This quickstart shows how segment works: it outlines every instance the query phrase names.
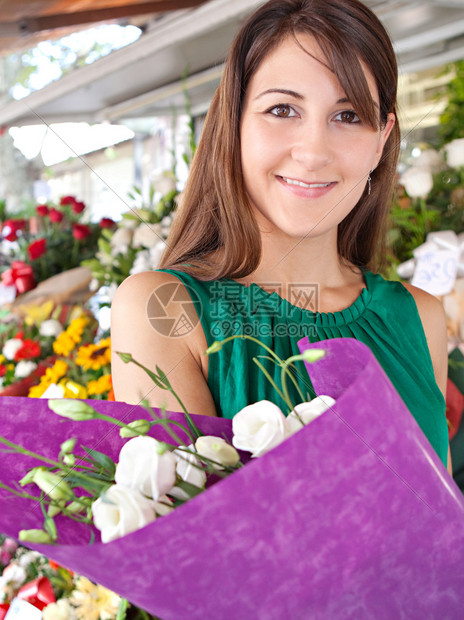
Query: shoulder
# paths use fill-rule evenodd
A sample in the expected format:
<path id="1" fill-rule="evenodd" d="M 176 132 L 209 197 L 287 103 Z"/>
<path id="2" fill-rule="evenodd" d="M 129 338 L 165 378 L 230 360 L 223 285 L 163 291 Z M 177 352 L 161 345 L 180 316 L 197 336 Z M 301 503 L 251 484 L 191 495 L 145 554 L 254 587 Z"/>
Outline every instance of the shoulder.
<path id="1" fill-rule="evenodd" d="M 432 295 L 408 283 L 403 283 L 404 288 L 411 294 L 416 304 L 428 344 L 437 382 L 443 393 L 445 393 L 446 385 L 448 361 L 447 344 L 447 332 L 446 317 L 443 305 L 441 301 Z"/>
<path id="2" fill-rule="evenodd" d="M 113 383 L 117 400 L 139 403 L 141 395 L 149 395 L 150 403 L 157 406 L 164 404 L 175 410 L 178 404 L 167 395 L 153 388 L 153 383 L 135 366 L 122 364 L 117 352 L 131 353 L 133 358 L 151 370 L 159 366 L 169 377 L 174 390 L 181 396 L 185 405 L 192 413 L 215 412 L 206 384 L 208 365 L 204 353 L 207 347 L 205 335 L 195 309 L 189 308 L 191 313 L 188 329 L 184 329 L 183 312 L 185 304 L 176 302 L 173 294 L 184 286 L 174 274 L 156 271 L 139 273 L 129 277 L 119 287 L 113 300 L 111 311 L 112 367 Z M 169 284 L 177 284 L 171 290 L 164 288 Z M 180 295 L 180 301 L 185 302 L 185 295 Z"/>
<path id="3" fill-rule="evenodd" d="M 446 319 L 443 305 L 440 300 L 427 292 L 408 283 L 401 283 L 404 287 L 413 297 L 423 324 L 425 329 L 427 325 L 435 328 L 443 327 L 446 332 Z"/>

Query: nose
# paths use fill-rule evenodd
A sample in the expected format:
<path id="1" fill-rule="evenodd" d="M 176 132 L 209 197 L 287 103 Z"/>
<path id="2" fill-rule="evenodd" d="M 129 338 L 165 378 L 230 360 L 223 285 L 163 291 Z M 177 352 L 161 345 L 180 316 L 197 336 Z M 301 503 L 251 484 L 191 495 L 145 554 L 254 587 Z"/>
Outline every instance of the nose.
<path id="1" fill-rule="evenodd" d="M 307 170 L 314 171 L 320 170 L 330 163 L 332 158 L 330 141 L 328 133 L 323 125 L 319 124 L 311 123 L 301 128 L 295 139 L 291 152 L 293 159 L 304 166 Z"/>

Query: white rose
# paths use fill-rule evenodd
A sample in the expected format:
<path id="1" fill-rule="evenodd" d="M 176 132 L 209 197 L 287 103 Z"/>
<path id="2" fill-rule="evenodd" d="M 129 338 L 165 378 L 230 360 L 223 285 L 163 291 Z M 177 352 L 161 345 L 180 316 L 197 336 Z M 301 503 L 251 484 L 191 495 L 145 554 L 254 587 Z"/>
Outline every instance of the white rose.
<path id="1" fill-rule="evenodd" d="M 147 248 L 151 248 L 157 244 L 161 237 L 161 229 L 160 225 L 146 223 L 142 223 L 135 229 L 134 234 L 132 240 L 132 246 L 136 248 L 143 247 Z"/>
<path id="2" fill-rule="evenodd" d="M 14 338 L 6 341 L 3 347 L 2 352 L 5 358 L 9 360 L 13 360 L 18 350 L 22 347 L 23 343 L 22 339 Z"/>
<path id="3" fill-rule="evenodd" d="M 294 410 L 290 413 L 286 419 L 286 427 L 289 434 L 293 434 L 328 410 L 335 404 L 335 399 L 327 395 L 323 395 L 315 398 L 309 402 L 299 404 L 295 406 Z"/>
<path id="4" fill-rule="evenodd" d="M 74 609 L 67 598 L 62 598 L 56 602 L 48 605 L 44 608 L 42 612 L 42 616 L 43 620 L 76 620 L 77 618 L 76 614 Z"/>
<path id="5" fill-rule="evenodd" d="M 400 179 L 401 184 L 404 186 L 408 194 L 411 198 L 425 197 L 431 190 L 433 186 L 433 180 L 432 175 L 429 169 L 422 167 L 416 166 L 410 168 L 403 173 Z"/>
<path id="6" fill-rule="evenodd" d="M 39 332 L 41 336 L 48 337 L 57 337 L 63 330 L 63 326 L 58 320 L 54 319 L 49 319 L 42 322 L 39 328 Z"/>
<path id="7" fill-rule="evenodd" d="M 114 233 L 111 238 L 110 244 L 112 249 L 111 251 L 112 255 L 119 253 L 125 253 L 128 249 L 131 244 L 133 233 L 132 229 L 126 228 L 118 228 Z"/>
<path id="8" fill-rule="evenodd" d="M 134 489 L 156 501 L 171 490 L 176 481 L 176 457 L 172 452 L 166 451 L 160 453 L 163 449 L 163 445 L 152 437 L 142 436 L 133 438 L 124 445 L 120 452 L 119 459 L 115 473 L 115 483 Z"/>
<path id="9" fill-rule="evenodd" d="M 37 364 L 30 360 L 22 360 L 17 363 L 15 370 L 15 377 L 19 378 L 23 378 L 27 377 L 37 368 Z"/>
<path id="10" fill-rule="evenodd" d="M 447 162 L 450 167 L 458 168 L 459 167 L 464 166 L 464 138 L 459 138 L 461 139 L 456 139 L 449 143 L 445 148 Z"/>
<path id="11" fill-rule="evenodd" d="M 277 406 L 269 401 L 264 400 L 245 407 L 235 415 L 232 421 L 233 438 L 232 443 L 237 449 L 251 452 L 253 457 L 257 457 L 272 449 L 280 443 L 286 438 L 285 416 Z"/>
<path id="12" fill-rule="evenodd" d="M 223 438 L 215 436 L 201 436 L 196 440 L 195 447 L 199 455 L 215 461 L 221 465 L 212 464 L 213 468 L 220 470 L 226 467 L 235 465 L 239 460 L 239 456 L 235 448 L 225 441 Z"/>
<path id="13" fill-rule="evenodd" d="M 194 454 L 177 449 L 173 453 L 176 459 L 176 473 L 182 480 L 203 489 L 206 483 L 206 473 L 201 469 L 201 465 L 197 458 Z M 183 490 L 175 486 L 170 490 L 170 495 L 182 500 L 187 500 L 190 496 Z M 190 450 L 194 450 L 194 445 L 187 446 Z"/>
<path id="14" fill-rule="evenodd" d="M 102 542 L 106 543 L 126 535 L 143 527 L 157 518 L 153 502 L 134 489 L 117 484 L 110 487 L 101 498 L 97 499 L 92 505 L 93 520 L 96 528 L 100 530 Z"/>

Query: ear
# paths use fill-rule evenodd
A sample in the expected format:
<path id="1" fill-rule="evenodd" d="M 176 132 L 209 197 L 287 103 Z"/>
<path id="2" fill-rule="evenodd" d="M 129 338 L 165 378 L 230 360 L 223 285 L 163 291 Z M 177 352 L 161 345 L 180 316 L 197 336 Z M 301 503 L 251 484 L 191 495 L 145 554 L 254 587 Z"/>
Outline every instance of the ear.
<path id="1" fill-rule="evenodd" d="M 396 121 L 396 117 L 394 113 L 389 113 L 385 125 L 381 130 L 379 136 L 379 140 L 378 145 L 376 151 L 376 155 L 375 164 L 372 169 L 376 168 L 382 156 L 384 147 L 387 140 L 394 126 Z"/>

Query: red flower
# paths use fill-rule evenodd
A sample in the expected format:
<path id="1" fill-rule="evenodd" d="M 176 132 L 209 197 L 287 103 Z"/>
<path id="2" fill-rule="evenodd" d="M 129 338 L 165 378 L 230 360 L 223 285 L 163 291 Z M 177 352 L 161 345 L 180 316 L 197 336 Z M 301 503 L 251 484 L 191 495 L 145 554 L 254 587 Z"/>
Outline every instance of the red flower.
<path id="1" fill-rule="evenodd" d="M 23 344 L 20 349 L 19 348 L 14 357 L 15 361 L 30 359 L 39 356 L 41 352 L 40 344 L 30 339 L 24 339 Z"/>
<path id="2" fill-rule="evenodd" d="M 5 366 L 0 364 L 0 377 L 1 377 L 5 376 L 6 372 L 6 370 L 7 370 Z"/>
<path id="3" fill-rule="evenodd" d="M 81 224 L 74 223 L 73 226 L 73 237 L 77 240 L 83 240 L 87 238 L 91 233 L 91 230 L 89 226 Z"/>
<path id="4" fill-rule="evenodd" d="M 85 209 L 85 205 L 84 202 L 80 202 L 76 201 L 71 205 L 71 207 L 74 213 L 79 214 Z"/>
<path id="5" fill-rule="evenodd" d="M 14 219 L 12 220 L 5 220 L 3 226 L 3 230 L 8 229 L 8 233 L 3 235 L 5 239 L 11 242 L 16 241 L 18 237 L 17 232 L 24 229 L 26 225 L 26 221 L 23 219 Z"/>
<path id="6" fill-rule="evenodd" d="M 29 258 L 31 261 L 35 260 L 41 257 L 46 251 L 46 239 L 42 238 L 36 240 L 29 244 L 27 249 Z"/>
<path id="7" fill-rule="evenodd" d="M 38 216 L 43 217 L 47 216 L 49 213 L 49 209 L 47 205 L 37 205 L 36 208 L 36 212 Z"/>
<path id="8" fill-rule="evenodd" d="M 115 222 L 110 218 L 105 217 L 100 220 L 99 224 L 101 228 L 110 228 L 114 226 Z"/>
<path id="9" fill-rule="evenodd" d="M 63 196 L 60 201 L 60 205 L 63 206 L 67 205 L 71 205 L 75 204 L 76 200 L 74 196 L 67 195 L 69 196 Z"/>
<path id="10" fill-rule="evenodd" d="M 62 212 L 54 208 L 51 208 L 49 212 L 49 219 L 54 223 L 59 223 L 63 220 L 63 216 L 64 217 Z"/>

